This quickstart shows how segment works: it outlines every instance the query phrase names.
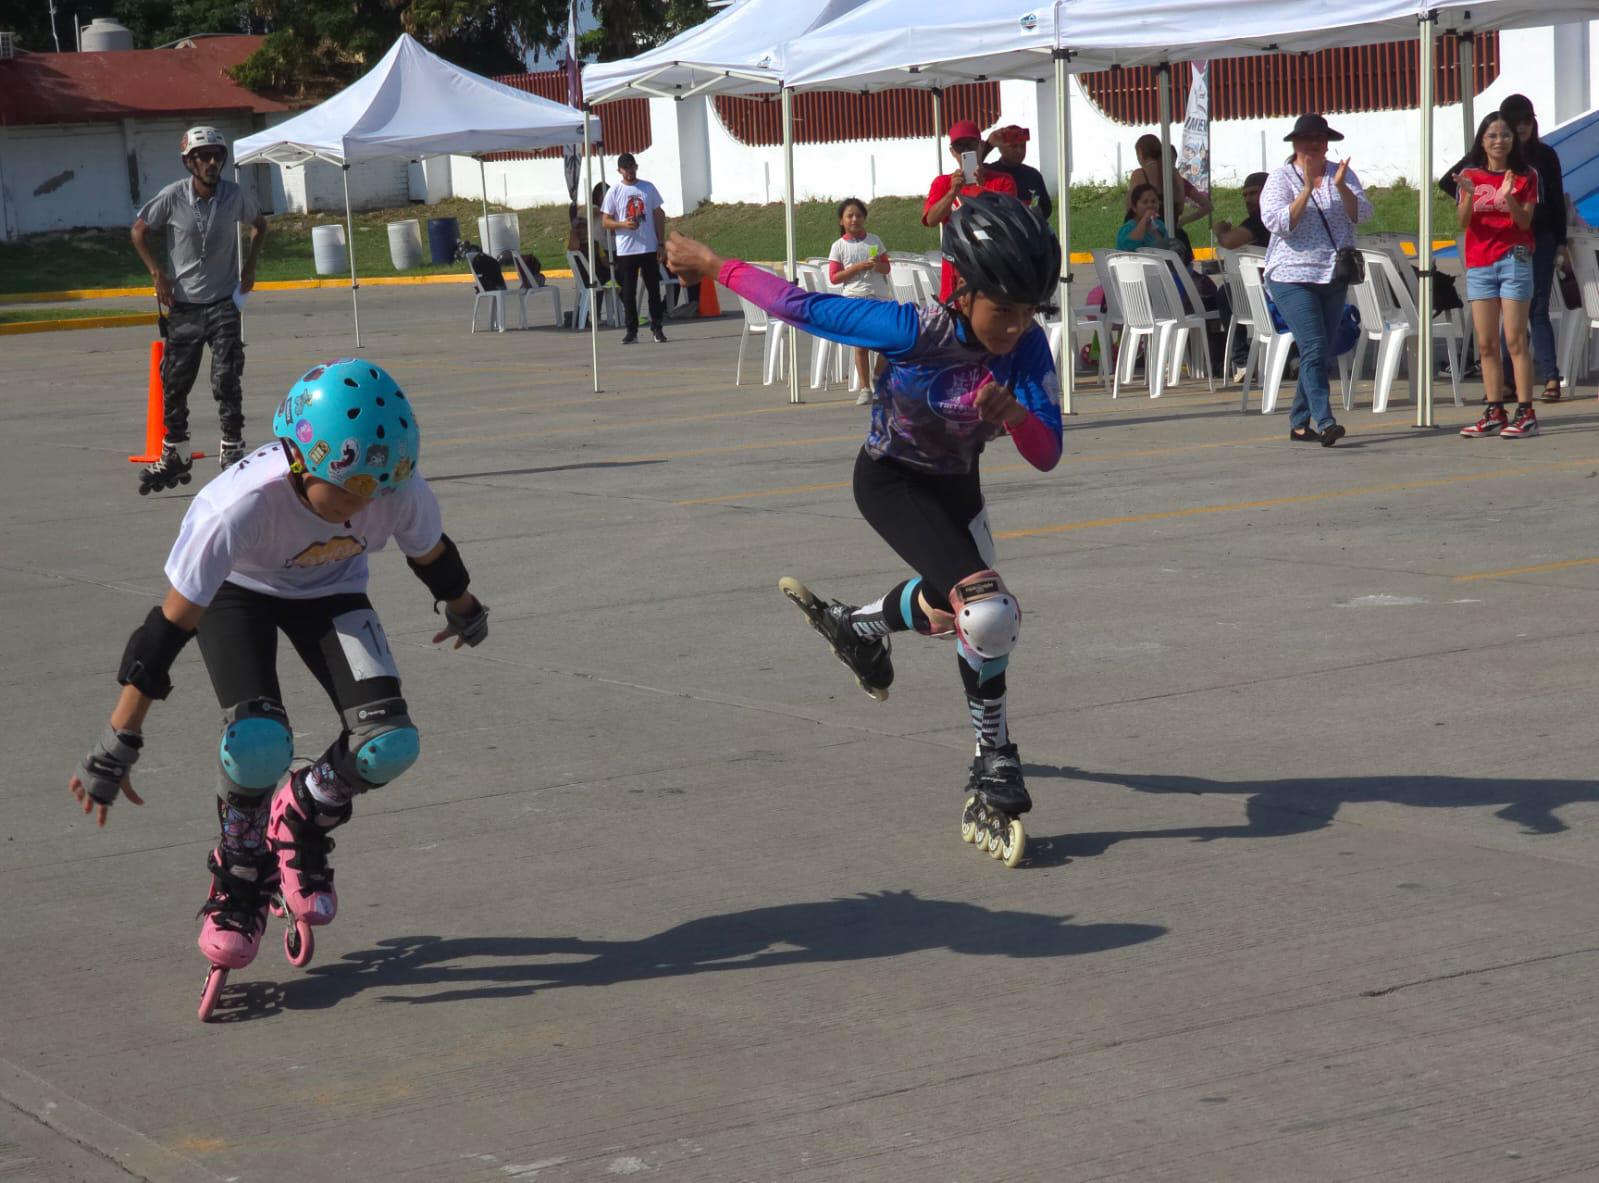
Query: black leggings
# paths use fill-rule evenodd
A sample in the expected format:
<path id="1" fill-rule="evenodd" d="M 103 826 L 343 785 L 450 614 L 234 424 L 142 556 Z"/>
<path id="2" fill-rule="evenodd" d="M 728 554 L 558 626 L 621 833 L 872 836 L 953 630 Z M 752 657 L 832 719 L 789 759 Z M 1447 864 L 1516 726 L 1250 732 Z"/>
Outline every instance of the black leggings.
<path id="1" fill-rule="evenodd" d="M 921 591 L 932 608 L 950 611 L 949 592 L 961 580 L 992 565 L 980 548 L 973 529 L 982 534 L 990 554 L 992 550 L 986 519 L 977 524 L 985 509 L 977 462 L 966 474 L 942 475 L 919 472 L 891 459 L 873 460 L 863 448 L 856 459 L 853 483 L 856 503 L 866 521 L 923 580 Z"/>
<path id="2" fill-rule="evenodd" d="M 400 679 L 386 676 L 357 677 L 335 626 L 335 619 L 348 613 L 373 610 L 371 602 L 365 594 L 341 594 L 305 600 L 280 598 L 225 582 L 200 620 L 198 644 L 221 708 L 266 696 L 281 703 L 282 695 L 277 670 L 278 633 L 281 629 L 340 713 L 360 705 L 400 697 Z M 368 638 L 386 654 L 388 645 L 374 614 L 371 620 L 377 634 Z"/>

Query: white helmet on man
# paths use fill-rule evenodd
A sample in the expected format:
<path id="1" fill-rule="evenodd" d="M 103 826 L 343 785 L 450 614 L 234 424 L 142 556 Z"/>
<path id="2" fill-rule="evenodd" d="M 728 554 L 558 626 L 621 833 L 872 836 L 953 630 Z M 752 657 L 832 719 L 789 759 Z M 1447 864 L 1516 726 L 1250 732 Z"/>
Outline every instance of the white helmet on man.
<path id="1" fill-rule="evenodd" d="M 220 147 L 226 152 L 228 148 L 226 138 L 216 127 L 202 125 L 189 128 L 183 135 L 180 145 L 180 155 L 184 160 L 195 150 L 205 147 Z"/>

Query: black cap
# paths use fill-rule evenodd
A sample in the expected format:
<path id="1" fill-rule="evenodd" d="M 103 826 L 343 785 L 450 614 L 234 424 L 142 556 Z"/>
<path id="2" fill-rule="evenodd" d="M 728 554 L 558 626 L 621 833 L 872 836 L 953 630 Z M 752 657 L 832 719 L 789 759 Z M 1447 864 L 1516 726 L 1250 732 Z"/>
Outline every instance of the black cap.
<path id="1" fill-rule="evenodd" d="M 636 169 L 638 164 L 633 154 L 629 152 L 624 152 L 617 159 L 617 168 Z"/>
<path id="2" fill-rule="evenodd" d="M 1340 141 L 1344 139 L 1343 134 L 1330 128 L 1324 116 L 1314 113 L 1302 115 L 1297 119 L 1291 132 L 1283 138 L 1285 142 L 1298 138 L 1311 138 L 1324 137 L 1330 141 Z"/>
<path id="3" fill-rule="evenodd" d="M 1255 172 L 1247 176 L 1242 183 L 1242 188 L 1257 187 L 1264 187 L 1269 178 L 1269 174 L 1265 172 Z"/>

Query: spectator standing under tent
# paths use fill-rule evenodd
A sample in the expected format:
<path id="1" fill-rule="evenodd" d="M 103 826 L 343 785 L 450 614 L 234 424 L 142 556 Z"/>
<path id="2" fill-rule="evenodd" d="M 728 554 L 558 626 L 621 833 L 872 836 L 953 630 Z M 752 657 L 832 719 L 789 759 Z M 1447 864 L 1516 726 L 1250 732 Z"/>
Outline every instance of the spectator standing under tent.
<path id="1" fill-rule="evenodd" d="M 887 278 L 891 270 L 891 262 L 881 238 L 865 230 L 869 206 L 859 198 L 848 197 L 838 205 L 840 237 L 834 241 L 829 253 L 829 280 L 847 297 L 881 300 L 892 300 L 892 291 Z M 854 351 L 858 382 L 862 389 L 856 405 L 866 405 L 872 401 L 873 379 L 870 363 L 871 349 L 857 346 Z"/>
<path id="2" fill-rule="evenodd" d="M 617 160 L 620 181 L 606 193 L 602 207 L 603 225 L 615 234 L 615 272 L 620 285 L 625 325 L 622 343 L 626 345 L 636 343 L 638 321 L 637 286 L 641 277 L 646 287 L 652 337 L 658 344 L 668 341 L 663 331 L 664 309 L 662 297 L 660 264 L 664 261 L 665 223 L 662 200 L 656 186 L 638 178 L 636 158 L 630 153 L 623 153 Z"/>
<path id="3" fill-rule="evenodd" d="M 1172 173 L 1177 189 L 1175 205 L 1176 226 L 1172 227 L 1173 233 L 1186 241 L 1186 234 L 1181 228 L 1188 223 L 1211 214 L 1212 206 L 1210 196 L 1183 177 L 1177 170 L 1177 149 L 1173 144 L 1169 149 L 1172 166 Z M 1163 173 L 1161 162 L 1161 142 L 1158 136 L 1147 134 L 1135 141 L 1135 152 L 1139 165 L 1128 178 L 1129 191 L 1142 184 L 1150 184 L 1155 188 L 1164 209 Z"/>
<path id="4" fill-rule="evenodd" d="M 1294 149 L 1288 161 L 1270 173 L 1261 195 L 1262 219 L 1271 234 L 1264 273 L 1269 293 L 1293 336 L 1301 357 L 1296 392 L 1290 412 L 1290 440 L 1332 447 L 1347 431 L 1332 415 L 1328 374 L 1349 283 L 1359 280 L 1349 270 L 1360 256 L 1355 251 L 1355 226 L 1373 217 L 1373 209 L 1346 157 L 1336 165 L 1327 159 L 1329 141 L 1344 140 L 1320 114 L 1300 115 L 1286 139 Z"/>
<path id="5" fill-rule="evenodd" d="M 1549 315 L 1549 302 L 1560 255 L 1567 249 L 1568 221 L 1560 158 L 1555 150 L 1541 142 L 1533 104 L 1525 95 L 1511 94 L 1500 104 L 1500 112 L 1516 133 L 1522 156 L 1537 174 L 1539 198 L 1533 219 L 1533 287 L 1529 317 L 1529 330 L 1536 377 L 1544 381 L 1542 397 L 1545 402 L 1558 402 L 1562 396 L 1562 380 L 1552 324 Z M 1458 200 L 1457 174 L 1469 164 L 1464 158 L 1451 168 L 1438 187 L 1452 199 Z M 1502 354 L 1503 369 L 1512 368 L 1507 347 Z"/>
<path id="6" fill-rule="evenodd" d="M 1036 209 L 1045 220 L 1050 218 L 1053 206 L 1042 174 L 1035 168 L 1025 163 L 1026 146 L 1030 138 L 1029 130 L 1018 125 L 1009 125 L 992 130 L 986 142 L 997 154 L 997 158 L 986 162 L 986 167 L 991 171 L 1009 175 L 1016 184 L 1018 195 L 1023 204 Z"/>
<path id="7" fill-rule="evenodd" d="M 980 130 L 972 120 L 958 120 L 949 128 L 949 151 L 958 164 L 952 172 L 934 178 L 924 205 L 922 221 L 925 226 L 945 227 L 953 210 L 959 208 L 963 199 L 987 191 L 1017 196 L 1016 182 L 1007 174 L 990 169 L 981 163 L 984 147 Z M 941 266 L 940 303 L 947 301 L 957 285 L 958 278 L 946 255 Z"/>
<path id="8" fill-rule="evenodd" d="M 1464 235 L 1467 294 L 1477 340 L 1490 344 L 1480 355 L 1487 406 L 1480 420 L 1462 430 L 1462 436 L 1477 437 L 1498 434 L 1508 439 L 1539 434 L 1532 402 L 1533 364 L 1528 342 L 1528 326 L 1535 285 L 1532 256 L 1535 238 L 1532 226 L 1539 195 L 1539 176 L 1524 158 L 1513 124 L 1499 110 L 1484 117 L 1464 167 L 1456 174 L 1457 218 Z M 1504 407 L 1506 371 L 1492 343 L 1502 336 L 1512 362 L 1518 414 L 1508 423 Z"/>

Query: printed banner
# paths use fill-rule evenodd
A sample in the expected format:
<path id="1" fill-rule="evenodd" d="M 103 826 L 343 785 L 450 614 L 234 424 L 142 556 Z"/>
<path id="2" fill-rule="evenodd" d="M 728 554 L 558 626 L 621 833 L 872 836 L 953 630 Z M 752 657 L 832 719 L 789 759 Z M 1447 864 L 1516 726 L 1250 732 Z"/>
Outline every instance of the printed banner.
<path id="1" fill-rule="evenodd" d="M 1197 188 L 1208 193 L 1210 186 L 1210 157 L 1208 101 L 1208 62 L 1197 61 L 1192 64 L 1192 79 L 1187 102 L 1182 142 L 1178 160 L 1178 173 Z"/>

